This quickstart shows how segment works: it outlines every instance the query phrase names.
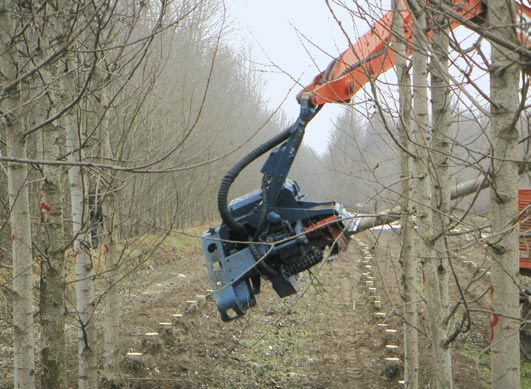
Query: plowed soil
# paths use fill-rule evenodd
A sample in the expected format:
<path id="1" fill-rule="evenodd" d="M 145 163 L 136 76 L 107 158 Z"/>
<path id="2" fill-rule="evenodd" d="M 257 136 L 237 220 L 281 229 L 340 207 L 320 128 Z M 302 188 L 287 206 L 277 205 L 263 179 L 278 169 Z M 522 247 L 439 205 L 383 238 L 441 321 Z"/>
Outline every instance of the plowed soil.
<path id="1" fill-rule="evenodd" d="M 402 307 L 399 289 L 400 267 L 398 262 L 399 238 L 395 230 L 365 232 L 356 236 L 346 253 L 318 265 L 300 279 L 300 293 L 281 300 L 265 281 L 257 298 L 257 305 L 242 318 L 226 323 L 221 320 L 213 298 L 207 292 L 210 287 L 198 238 L 168 239 L 150 256 L 139 262 L 134 271 L 119 285 L 123 308 L 120 321 L 121 363 L 121 377 L 113 383 L 100 379 L 100 388 L 211 388 L 215 389 L 260 388 L 282 389 L 401 388 L 403 376 Z M 452 345 L 455 388 L 475 388 L 488 387 L 489 316 L 483 311 L 488 305 L 488 264 L 481 249 L 474 248 L 472 238 L 464 236 L 454 252 L 452 262 L 456 277 L 451 278 L 451 289 L 455 299 L 463 292 L 472 307 L 470 331 L 460 335 Z M 429 387 L 433 384 L 430 372 L 430 348 L 425 313 L 421 310 L 419 323 L 420 339 L 420 387 Z M 0 388 L 12 388 L 12 346 L 7 335 L 0 351 Z M 67 332 L 69 352 L 76 356 L 76 328 L 70 324 Z M 69 359 L 68 373 L 69 387 L 76 387 L 76 357 Z M 8 321 L 3 321 L 2 334 L 9 334 Z M 149 238 L 141 245 L 150 245 Z M 96 348 L 101 355 L 101 343 Z"/>
<path id="2" fill-rule="evenodd" d="M 351 243 L 349 251 L 330 261 L 325 261 L 300 280 L 301 291 L 295 296 L 280 300 L 267 284 L 257 297 L 258 303 L 246 316 L 228 323 L 222 322 L 212 297 L 202 298 L 210 287 L 201 253 L 184 257 L 176 257 L 169 261 L 156 261 L 138 277 L 122 290 L 126 306 L 123 323 L 123 379 L 117 384 L 129 388 L 399 388 L 403 375 L 403 356 L 399 286 L 399 265 L 396 261 L 398 237 L 395 231 L 381 231 L 361 234 Z M 465 388 L 487 386 L 488 316 L 473 315 L 472 329 L 455 343 L 454 372 L 456 387 Z M 462 263 L 464 258 L 458 258 L 456 268 L 463 283 L 467 283 L 475 272 L 478 279 L 467 292 L 469 296 L 481 295 L 488 286 L 487 276 L 481 277 L 479 266 L 473 269 Z M 421 312 L 421 383 L 424 388 L 432 383 L 428 364 L 430 352 L 425 319 Z M 135 356 L 126 352 L 141 352 L 143 356 Z M 385 359 L 399 357 L 398 363 Z M 144 333 L 159 332 L 159 336 Z M 198 301 L 197 309 L 194 304 L 190 300 Z"/>

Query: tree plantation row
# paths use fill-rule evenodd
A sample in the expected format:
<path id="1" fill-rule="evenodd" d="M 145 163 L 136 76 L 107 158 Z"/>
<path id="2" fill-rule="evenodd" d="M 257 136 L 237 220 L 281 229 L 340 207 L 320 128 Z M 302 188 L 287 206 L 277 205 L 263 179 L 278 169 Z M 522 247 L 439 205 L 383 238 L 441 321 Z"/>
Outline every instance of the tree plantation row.
<path id="1" fill-rule="evenodd" d="M 7 388 L 96 388 L 103 382 L 119 383 L 123 351 L 120 347 L 121 282 L 131 278 L 172 231 L 218 223 L 217 191 L 222 174 L 246 153 L 291 124 L 280 106 L 269 106 L 260 89 L 265 81 L 248 54 L 236 50 L 231 43 L 235 35 L 226 3 L 213 0 L 110 1 L 96 0 L 27 2 L 0 0 L 0 302 L 1 341 L 13 349 Z M 396 66 L 384 76 L 375 78 L 340 112 L 324 153 L 318 154 L 306 146 L 300 150 L 290 175 L 312 198 L 334 200 L 365 217 L 365 228 L 400 218 L 401 318 L 405 335 L 405 379 L 409 388 L 419 388 L 418 329 L 418 310 L 428 313 L 432 355 L 430 372 L 434 388 L 460 387 L 452 379 L 452 346 L 469 325 L 466 296 L 450 297 L 447 286 L 453 277 L 450 260 L 456 228 L 476 235 L 492 263 L 491 305 L 485 315 L 492 315 L 491 387 L 519 387 L 520 377 L 519 332 L 527 319 L 520 316 L 519 293 L 526 280 L 519 275 L 517 188 L 526 185 L 529 145 L 528 85 L 529 49 L 515 38 L 515 5 L 501 0 L 491 0 L 482 22 L 470 22 L 474 32 L 456 33 L 448 27 L 453 15 L 446 2 L 396 1 L 381 6 L 395 11 L 392 28 Z M 341 11 L 354 18 L 362 30 L 371 28 L 383 9 L 364 2 L 327 2 L 332 16 Z M 232 198 L 259 187 L 261 159 L 237 178 Z M 77 328 L 77 371 L 67 372 L 66 325 Z M 412 14 L 412 42 L 404 41 L 402 13 Z M 489 225 L 478 225 L 470 215 L 489 216 Z M 345 31 L 345 45 L 360 38 L 354 31 Z M 461 183 L 472 183 L 459 193 Z"/>

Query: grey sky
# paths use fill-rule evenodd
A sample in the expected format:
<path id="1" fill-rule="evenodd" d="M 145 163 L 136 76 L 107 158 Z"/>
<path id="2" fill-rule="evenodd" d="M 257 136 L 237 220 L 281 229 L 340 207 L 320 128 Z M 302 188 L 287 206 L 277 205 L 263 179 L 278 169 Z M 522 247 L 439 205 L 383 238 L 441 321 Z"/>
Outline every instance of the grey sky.
<path id="1" fill-rule="evenodd" d="M 264 94 L 272 107 L 276 107 L 288 95 L 283 107 L 289 118 L 296 118 L 299 107 L 294 97 L 301 89 L 297 82 L 305 86 L 334 58 L 347 48 L 348 43 L 330 13 L 324 0 L 229 0 L 227 2 L 229 18 L 233 20 L 237 35 L 242 40 L 236 44 L 243 50 L 249 49 L 255 63 L 254 67 L 262 74 L 264 82 Z M 321 154 L 325 151 L 328 137 L 332 126 L 331 122 L 341 109 L 338 105 L 328 104 L 308 127 L 305 137 L 305 143 Z M 338 15 L 347 26 L 352 18 L 347 13 L 338 11 Z"/>

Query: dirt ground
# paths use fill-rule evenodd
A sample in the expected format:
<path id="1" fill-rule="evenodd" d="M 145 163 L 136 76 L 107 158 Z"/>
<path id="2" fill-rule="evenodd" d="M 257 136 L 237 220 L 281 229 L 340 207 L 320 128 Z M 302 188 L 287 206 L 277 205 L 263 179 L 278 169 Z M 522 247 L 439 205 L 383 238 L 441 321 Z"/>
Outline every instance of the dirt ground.
<path id="1" fill-rule="evenodd" d="M 210 288 L 202 254 L 197 244 L 183 246 L 179 239 L 169 239 L 122 284 L 120 291 L 124 307 L 121 319 L 122 373 L 120 380 L 112 383 L 101 381 L 101 388 L 211 388 L 215 389 L 248 388 L 293 389 L 348 388 L 400 388 L 403 377 L 403 354 L 399 287 L 398 236 L 394 230 L 360 233 L 350 244 L 349 251 L 330 261 L 323 262 L 300 280 L 301 291 L 297 295 L 284 299 L 278 298 L 270 286 L 264 284 L 255 306 L 243 318 L 227 323 L 221 321 L 212 296 L 205 296 Z M 488 387 L 488 316 L 480 312 L 472 312 L 471 329 L 453 344 L 455 388 L 473 388 Z M 454 251 L 453 264 L 461 287 L 469 301 L 479 299 L 470 308 L 486 306 L 485 293 L 489 286 L 488 267 L 478 250 L 467 250 L 469 237 L 462 237 L 463 245 Z M 425 335 L 427 331 L 425 315 L 421 312 L 420 333 L 421 387 L 431 387 L 431 378 L 429 370 L 430 349 Z M 10 351 L 8 344 L 0 350 L 0 388 L 11 388 Z M 70 358 L 68 372 L 69 383 L 75 388 L 76 372 L 75 358 Z M 75 355 L 75 327 L 70 325 L 67 332 L 70 351 Z M 452 279 L 452 291 L 457 294 L 456 281 Z M 398 363 L 386 358 L 399 358 Z"/>
<path id="2" fill-rule="evenodd" d="M 167 260 L 157 260 L 123 290 L 126 309 L 123 318 L 123 378 L 118 384 L 130 388 L 398 388 L 403 377 L 403 366 L 385 359 L 393 356 L 403 360 L 400 299 L 398 285 L 399 264 L 395 262 L 399 239 L 393 230 L 361 234 L 351 243 L 349 251 L 331 261 L 324 262 L 301 280 L 302 293 L 286 299 L 279 299 L 269 285 L 257 296 L 258 304 L 243 318 L 227 323 L 221 321 L 211 296 L 203 302 L 201 297 L 209 288 L 202 253 L 181 257 L 166 255 Z M 465 388 L 488 386 L 486 371 L 488 367 L 488 319 L 483 315 L 472 315 L 472 329 L 460 338 L 454 347 L 454 371 L 456 387 Z M 462 282 L 467 284 L 474 274 L 478 279 L 466 293 L 470 299 L 478 297 L 488 288 L 488 279 L 479 275 L 480 269 L 463 264 L 463 258 L 456 258 L 456 267 Z M 421 387 L 429 387 L 431 382 L 428 365 L 430 350 L 425 336 L 421 336 Z M 427 333 L 425 318 L 421 315 L 421 332 Z M 127 356 L 126 352 L 142 352 L 143 356 Z M 194 307 L 190 300 L 199 300 L 198 307 Z M 160 336 L 145 336 L 156 331 Z M 377 249 L 373 250 L 377 239 Z"/>

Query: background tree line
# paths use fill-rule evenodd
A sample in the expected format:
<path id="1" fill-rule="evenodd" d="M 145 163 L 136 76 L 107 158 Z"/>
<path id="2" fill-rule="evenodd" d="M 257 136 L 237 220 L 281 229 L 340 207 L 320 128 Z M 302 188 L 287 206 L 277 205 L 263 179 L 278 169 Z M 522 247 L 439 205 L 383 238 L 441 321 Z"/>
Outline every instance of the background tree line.
<path id="1" fill-rule="evenodd" d="M 279 113 L 265 105 L 260 93 L 260 80 L 246 65 L 246 60 L 229 46 L 230 32 L 223 4 L 215 1 L 78 1 L 17 2 L 8 0 L 0 2 L 1 33 L 0 78 L 2 186 L 0 195 L 2 227 L 1 232 L 2 259 L 1 264 L 2 308 L 2 331 L 14 328 L 14 387 L 32 388 L 38 376 L 42 387 L 66 388 L 65 321 L 77 327 L 79 347 L 78 387 L 96 388 L 97 368 L 103 364 L 106 378 L 113 379 L 117 373 L 119 358 L 117 324 L 120 319 L 117 286 L 130 269 L 132 260 L 123 251 L 134 247 L 146 232 L 162 237 L 172 228 L 203 224 L 217 218 L 215 195 L 221 174 L 244 153 L 288 124 Z M 236 190 L 242 193 L 255 186 L 256 174 L 243 175 Z M 98 356 L 98 348 L 104 347 L 103 360 Z M 40 351 L 37 365 L 33 350 Z M 38 340 L 33 324 L 39 324 Z"/>

